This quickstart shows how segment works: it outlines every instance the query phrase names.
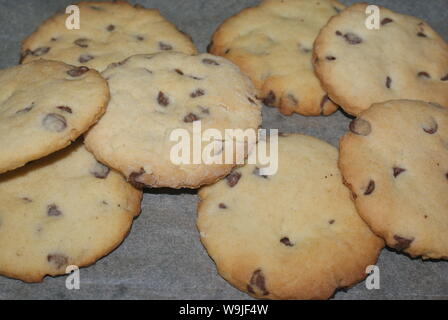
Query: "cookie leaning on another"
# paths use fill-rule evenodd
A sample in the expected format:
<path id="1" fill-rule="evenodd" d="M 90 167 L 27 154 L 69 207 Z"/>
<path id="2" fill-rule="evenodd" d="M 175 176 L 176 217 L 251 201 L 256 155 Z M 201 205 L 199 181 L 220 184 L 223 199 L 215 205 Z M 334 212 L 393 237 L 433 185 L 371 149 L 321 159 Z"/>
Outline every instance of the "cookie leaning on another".
<path id="1" fill-rule="evenodd" d="M 74 65 L 84 65 L 102 71 L 111 63 L 120 61 L 132 55 L 174 50 L 194 55 L 197 51 L 191 39 L 181 32 L 161 15 L 158 10 L 144 8 L 139 5 L 134 6 L 122 1 L 115 2 L 81 2 L 76 4 L 80 10 L 80 29 L 68 30 L 65 25 L 68 16 L 65 12 L 57 14 L 47 20 L 31 35 L 23 41 L 21 61 L 26 62 L 42 58 L 62 61 Z"/>
<path id="2" fill-rule="evenodd" d="M 220 55 L 236 63 L 245 73 L 249 75 L 257 87 L 261 91 L 260 95 L 265 104 L 278 107 L 283 114 L 289 115 L 295 112 L 305 115 L 328 115 L 336 111 L 337 107 L 328 97 L 322 88 L 314 73 L 312 62 L 311 63 L 313 43 L 320 29 L 327 23 L 329 18 L 343 9 L 344 5 L 335 0 L 265 0 L 258 6 L 245 9 L 236 15 L 226 20 L 215 32 L 209 47 L 209 53 Z"/>
<path id="3" fill-rule="evenodd" d="M 237 67 L 225 59 L 207 54 L 193 56 L 173 52 L 150 55 L 136 55 L 109 67 L 103 74 L 110 86 L 111 98 L 107 112 L 86 136 L 85 142 L 88 149 L 93 152 L 97 159 L 122 173 L 135 185 L 143 186 L 181 188 L 196 188 L 204 184 L 212 183 L 230 172 L 236 163 L 221 164 L 175 164 L 171 158 L 171 150 L 178 142 L 169 140 L 174 130 L 185 130 L 193 147 L 193 126 L 196 121 L 201 121 L 202 132 L 209 128 L 220 132 L 223 140 L 230 141 L 231 137 L 225 137 L 225 129 L 249 129 L 256 130 L 261 124 L 261 106 L 255 99 L 256 91 L 249 79 L 239 71 Z M 237 146 L 244 147 L 243 141 L 237 140 Z M 203 144 L 200 151 L 204 151 L 207 144 Z M 194 150 L 191 151 L 190 163 Z"/>
<path id="4" fill-rule="evenodd" d="M 98 163 L 79 141 L 71 146 L 48 157 L 37 161 L 24 167 L 0 176 L 0 262 L 0 273 L 9 277 L 20 279 L 27 282 L 39 282 L 47 275 L 59 275 L 66 274 L 66 267 L 70 265 L 81 267 L 89 265 L 110 252 L 120 244 L 129 231 L 134 217 L 139 213 L 142 193 L 127 183 L 120 174 Z"/>
<path id="5" fill-rule="evenodd" d="M 25 165 L 27 162 L 38 159 L 65 147 L 91 127 L 105 111 L 109 98 L 109 91 L 107 83 L 97 71 L 82 67 L 74 67 L 61 62 L 40 60 L 0 71 L 0 173 Z"/>
<path id="6" fill-rule="evenodd" d="M 366 277 L 366 267 L 375 263 L 383 244 L 382 240 L 374 235 L 358 215 L 351 199 L 349 190 L 344 186 L 337 165 L 338 152 L 335 148 L 316 138 L 295 134 L 279 137 L 278 146 L 279 168 L 277 174 L 270 176 L 260 175 L 260 167 L 249 164 L 232 172 L 227 178 L 213 185 L 202 188 L 199 193 L 201 201 L 198 208 L 198 226 L 203 244 L 216 264 L 219 273 L 234 286 L 258 298 L 281 299 L 326 299 L 332 296 L 336 289 L 352 285 Z"/>
<path id="7" fill-rule="evenodd" d="M 315 42 L 314 51 L 314 62 L 316 73 L 322 84 L 332 100 L 338 104 L 349 114 L 356 115 L 370 107 L 371 104 L 396 99 L 408 99 L 435 102 L 448 107 L 448 44 L 426 22 L 414 17 L 397 13 L 380 6 L 380 30 L 369 30 L 365 25 L 367 17 L 365 11 L 368 4 L 360 3 L 347 8 L 337 16 L 333 17 L 321 31 Z"/>
<path id="8" fill-rule="evenodd" d="M 448 188 L 448 110 L 440 106 L 417 101 L 398 100 L 374 105 L 362 113 L 350 125 L 350 131 L 341 139 L 339 165 L 347 184 L 353 192 L 358 211 L 375 233 L 384 238 L 389 246 L 415 257 L 448 259 L 448 200 L 447 196 Z"/>

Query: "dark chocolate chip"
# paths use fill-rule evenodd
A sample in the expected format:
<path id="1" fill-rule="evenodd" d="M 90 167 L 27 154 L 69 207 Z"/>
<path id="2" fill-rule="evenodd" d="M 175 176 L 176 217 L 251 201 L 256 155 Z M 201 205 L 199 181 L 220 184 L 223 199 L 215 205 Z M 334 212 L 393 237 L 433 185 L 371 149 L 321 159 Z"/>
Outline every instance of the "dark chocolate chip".
<path id="1" fill-rule="evenodd" d="M 393 22 L 393 20 L 389 18 L 385 18 L 381 21 L 381 25 L 385 25 L 389 23 Z"/>
<path id="2" fill-rule="evenodd" d="M 50 113 L 45 116 L 42 121 L 42 124 L 44 128 L 50 131 L 56 132 L 60 132 L 66 129 L 67 125 L 66 118 L 61 115 L 53 113 Z"/>
<path id="3" fill-rule="evenodd" d="M 107 31 L 111 32 L 115 30 L 115 26 L 111 24 L 112 25 L 107 26 Z"/>
<path id="4" fill-rule="evenodd" d="M 267 96 L 262 99 L 263 103 L 268 106 L 273 106 L 276 100 L 276 96 L 274 92 L 271 90 L 270 90 L 267 95 Z"/>
<path id="5" fill-rule="evenodd" d="M 169 98 L 162 92 L 160 91 L 158 95 L 157 102 L 158 100 L 159 105 L 164 106 L 164 107 L 168 106 L 170 102 L 169 103 Z"/>
<path id="6" fill-rule="evenodd" d="M 439 80 L 443 81 L 448 81 L 448 74 L 446 75 Z"/>
<path id="7" fill-rule="evenodd" d="M 55 267 L 57 268 L 55 269 L 60 269 L 63 267 L 68 265 L 68 257 L 62 254 L 49 254 L 47 257 L 47 261 Z"/>
<path id="8" fill-rule="evenodd" d="M 371 126 L 369 121 L 359 118 L 358 118 L 351 121 L 349 127 L 350 131 L 358 135 L 368 136 L 371 132 Z"/>
<path id="9" fill-rule="evenodd" d="M 373 193 L 375 189 L 375 182 L 372 180 L 370 180 L 368 185 L 364 193 L 364 195 L 369 195 Z"/>
<path id="10" fill-rule="evenodd" d="M 331 225 L 334 224 L 335 220 L 333 219 L 332 219 L 327 222 Z"/>
<path id="11" fill-rule="evenodd" d="M 280 239 L 280 242 L 286 246 L 295 246 L 289 241 L 291 240 L 287 237 L 284 237 Z"/>
<path id="12" fill-rule="evenodd" d="M 196 121 L 200 120 L 199 119 L 199 117 L 193 113 L 190 113 L 184 117 L 183 121 L 186 123 L 190 123 Z"/>
<path id="13" fill-rule="evenodd" d="M 169 44 L 167 44 L 163 42 L 159 42 L 159 46 L 160 50 L 164 51 L 168 51 L 173 49 L 173 47 Z"/>
<path id="14" fill-rule="evenodd" d="M 407 170 L 399 167 L 394 167 L 393 170 L 393 175 L 396 179 L 397 176 Z"/>
<path id="15" fill-rule="evenodd" d="M 338 36 L 342 36 L 343 35 L 342 32 L 341 32 L 338 30 L 334 33 Z"/>
<path id="16" fill-rule="evenodd" d="M 184 72 L 183 71 L 179 69 L 174 69 L 176 70 L 174 71 L 180 75 L 184 75 Z"/>
<path id="17" fill-rule="evenodd" d="M 62 215 L 62 212 L 57 205 L 53 204 L 47 206 L 47 215 L 50 216 L 58 216 Z"/>
<path id="18" fill-rule="evenodd" d="M 268 179 L 268 176 L 266 175 L 262 175 L 260 172 L 260 168 L 256 167 L 255 167 L 252 173 L 257 176 L 261 177 L 265 179 Z"/>
<path id="19" fill-rule="evenodd" d="M 144 41 L 145 39 L 143 36 L 137 35 L 136 38 L 138 41 Z"/>
<path id="20" fill-rule="evenodd" d="M 331 61 L 337 60 L 336 59 L 336 57 L 332 56 L 326 56 L 326 60 Z"/>
<path id="21" fill-rule="evenodd" d="M 137 181 L 142 175 L 146 173 L 146 172 L 142 167 L 139 172 L 132 172 L 129 177 L 128 180 L 129 183 L 135 187 L 139 189 L 141 189 L 145 187 L 145 184 L 138 181 Z"/>
<path id="22" fill-rule="evenodd" d="M 392 80 L 388 75 L 386 78 L 386 86 L 389 90 L 390 89 L 392 81 Z"/>
<path id="23" fill-rule="evenodd" d="M 191 99 L 192 98 L 195 98 L 201 96 L 203 96 L 205 93 L 203 89 L 198 89 L 196 90 L 190 94 Z"/>
<path id="24" fill-rule="evenodd" d="M 73 113 L 71 108 L 67 106 L 57 106 L 56 108 L 60 110 L 71 114 Z"/>
<path id="25" fill-rule="evenodd" d="M 409 248 L 411 244 L 414 240 L 412 237 L 412 239 L 408 239 L 397 235 L 393 235 L 395 236 L 393 237 L 396 242 L 396 243 L 394 246 L 395 249 L 399 251 L 405 250 L 405 249 Z"/>
<path id="26" fill-rule="evenodd" d="M 239 181 L 241 177 L 241 173 L 235 171 L 231 173 L 226 177 L 228 186 L 230 187 L 234 187 Z"/>
<path id="27" fill-rule="evenodd" d="M 99 179 L 106 179 L 110 171 L 110 169 L 106 166 L 99 162 L 96 162 L 92 168 L 91 167 L 90 173 L 94 176 Z"/>
<path id="28" fill-rule="evenodd" d="M 34 108 L 35 105 L 34 102 L 32 103 L 28 106 L 24 108 L 17 111 L 16 110 L 16 114 L 21 114 L 26 113 L 30 111 Z"/>
<path id="29" fill-rule="evenodd" d="M 426 38 L 428 36 L 426 34 L 420 31 L 421 32 L 419 32 L 416 34 L 420 37 Z"/>
<path id="30" fill-rule="evenodd" d="M 67 74 L 71 76 L 72 77 L 78 77 L 89 71 L 89 68 L 84 66 L 80 66 L 82 67 L 76 67 L 68 71 L 67 70 Z"/>
<path id="31" fill-rule="evenodd" d="M 421 78 L 429 78 L 427 79 L 431 78 L 429 74 L 430 73 L 424 72 L 426 71 L 422 71 L 418 73 L 418 77 Z"/>
<path id="32" fill-rule="evenodd" d="M 81 63 L 86 63 L 95 58 L 91 55 L 87 54 L 83 54 L 79 57 L 78 61 Z"/>
<path id="33" fill-rule="evenodd" d="M 220 209 L 227 209 L 228 208 L 227 205 L 223 204 L 225 203 L 220 203 L 219 206 Z"/>
<path id="34" fill-rule="evenodd" d="M 201 61 L 205 64 L 219 66 L 220 64 L 216 61 L 212 59 L 206 58 L 205 58 Z"/>
<path id="35" fill-rule="evenodd" d="M 247 290 L 253 294 L 255 294 L 255 289 L 260 292 L 264 296 L 269 294 L 269 293 L 266 289 L 266 284 L 265 277 L 263 273 L 259 268 L 258 270 L 254 271 L 248 285 L 247 286 Z"/>
<path id="36" fill-rule="evenodd" d="M 78 46 L 82 48 L 87 48 L 88 46 L 88 39 L 86 38 L 80 38 L 74 41 L 74 43 Z"/>
<path id="37" fill-rule="evenodd" d="M 231 50 L 232 49 L 229 49 L 225 50 L 224 54 L 228 54 Z"/>
<path id="38" fill-rule="evenodd" d="M 349 32 L 344 35 L 344 38 L 349 44 L 354 45 L 362 43 L 362 37 L 361 39 L 358 35 Z"/>

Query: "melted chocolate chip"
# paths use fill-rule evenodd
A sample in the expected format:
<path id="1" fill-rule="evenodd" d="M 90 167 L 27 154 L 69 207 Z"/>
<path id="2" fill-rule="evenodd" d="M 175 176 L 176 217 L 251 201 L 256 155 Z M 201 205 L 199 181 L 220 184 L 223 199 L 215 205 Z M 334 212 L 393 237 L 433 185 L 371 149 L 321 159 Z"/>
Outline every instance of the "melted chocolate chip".
<path id="1" fill-rule="evenodd" d="M 327 222 L 331 225 L 334 224 L 335 220 L 333 219 L 332 219 Z"/>
<path id="2" fill-rule="evenodd" d="M 391 87 L 392 79 L 388 76 L 387 75 L 386 82 L 386 86 L 389 90 Z"/>
<path id="3" fill-rule="evenodd" d="M 196 121 L 200 120 L 199 119 L 199 117 L 193 113 L 190 113 L 184 117 L 183 121 L 186 123 L 190 123 Z"/>
<path id="4" fill-rule="evenodd" d="M 326 60 L 331 61 L 337 60 L 336 59 L 336 57 L 332 56 L 326 56 Z"/>
<path id="5" fill-rule="evenodd" d="M 94 176 L 99 179 L 106 179 L 110 171 L 110 169 L 106 166 L 99 162 L 96 162 L 94 166 L 91 168 L 90 173 Z"/>
<path id="6" fill-rule="evenodd" d="M 276 100 L 276 96 L 274 92 L 271 90 L 270 90 L 267 95 L 267 96 L 262 99 L 263 103 L 268 106 L 273 106 Z"/>
<path id="7" fill-rule="evenodd" d="M 173 47 L 169 44 L 167 44 L 163 42 L 159 42 L 159 46 L 160 50 L 164 51 L 168 51 L 173 49 Z"/>
<path id="8" fill-rule="evenodd" d="M 287 237 L 284 237 L 280 239 L 280 242 L 286 246 L 295 246 L 289 241 L 291 240 Z"/>
<path id="9" fill-rule="evenodd" d="M 174 71 L 180 75 L 184 75 L 184 72 L 183 71 L 179 69 L 174 69 L 176 70 Z"/>
<path id="10" fill-rule="evenodd" d="M 67 125 L 66 118 L 61 115 L 53 113 L 50 113 L 45 116 L 42 121 L 42 124 L 44 128 L 50 131 L 56 132 L 60 132 L 66 129 Z"/>
<path id="11" fill-rule="evenodd" d="M 79 57 L 78 61 L 81 63 L 86 63 L 95 58 L 91 55 L 87 54 L 83 54 Z"/>
<path id="12" fill-rule="evenodd" d="M 235 171 L 231 173 L 226 177 L 228 186 L 230 187 L 234 187 L 239 181 L 241 177 L 241 173 Z"/>
<path id="13" fill-rule="evenodd" d="M 53 204 L 47 206 L 47 215 L 50 216 L 58 216 L 62 215 L 62 212 L 57 205 Z"/>
<path id="14" fill-rule="evenodd" d="M 71 114 L 73 113 L 71 108 L 67 106 L 57 106 L 56 108 L 60 110 Z"/>
<path id="15" fill-rule="evenodd" d="M 448 74 L 446 75 L 439 80 L 443 81 L 448 81 Z"/>
<path id="16" fill-rule="evenodd" d="M 68 265 L 68 257 L 62 254 L 49 254 L 47 257 L 47 261 L 51 264 L 57 269 L 60 269 L 65 266 Z"/>
<path id="17" fill-rule="evenodd" d="M 373 193 L 375 189 L 375 182 L 372 180 L 370 180 L 368 185 L 364 193 L 364 195 L 369 195 Z"/>
<path id="18" fill-rule="evenodd" d="M 225 203 L 220 203 L 219 206 L 220 209 L 227 209 L 228 208 L 227 205 L 223 204 Z"/>
<path id="19" fill-rule="evenodd" d="M 422 71 L 418 73 L 418 77 L 421 78 L 427 78 L 427 79 L 431 78 L 429 74 L 430 73 L 424 72 L 426 71 Z"/>
<path id="20" fill-rule="evenodd" d="M 349 32 L 350 33 L 347 33 L 343 36 L 344 38 L 349 44 L 354 45 L 362 43 L 362 39 L 357 35 Z"/>
<path id="21" fill-rule="evenodd" d="M 78 46 L 82 48 L 87 48 L 88 46 L 88 39 L 84 38 L 80 38 L 74 41 L 74 43 Z"/>
<path id="22" fill-rule="evenodd" d="M 212 59 L 206 58 L 205 58 L 201 61 L 205 64 L 219 66 L 220 64 L 216 61 Z"/>
<path id="23" fill-rule="evenodd" d="M 381 21 L 381 25 L 385 25 L 389 23 L 393 22 L 393 20 L 389 18 L 385 18 Z"/>
<path id="24" fill-rule="evenodd" d="M 341 31 L 338 30 L 334 33 L 338 36 L 342 36 L 343 35 Z"/>
<path id="25" fill-rule="evenodd" d="M 396 179 L 397 176 L 407 170 L 399 167 L 394 167 L 393 170 L 393 175 Z"/>
<path id="26" fill-rule="evenodd" d="M 192 98 L 195 98 L 201 96 L 203 96 L 205 93 L 203 89 L 198 89 L 196 90 L 190 94 L 191 99 Z"/>
<path id="27" fill-rule="evenodd" d="M 262 175 L 260 172 L 260 168 L 256 167 L 255 167 L 252 173 L 257 176 L 261 177 L 265 179 L 268 179 L 268 176 L 266 175 Z"/>
<path id="28" fill-rule="evenodd" d="M 263 296 L 268 295 L 269 293 L 266 289 L 266 284 L 265 277 L 263 273 L 259 268 L 258 270 L 254 271 L 248 285 L 247 284 L 247 289 L 250 293 L 255 294 L 255 289 L 260 292 Z"/>
<path id="29" fill-rule="evenodd" d="M 396 242 L 396 243 L 394 246 L 395 249 L 399 251 L 405 250 L 405 249 L 409 248 L 411 244 L 414 240 L 412 237 L 412 239 L 408 239 L 397 235 L 393 235 L 395 236 L 393 237 Z"/>
<path id="30" fill-rule="evenodd" d="M 141 189 L 145 187 L 145 184 L 138 181 L 137 181 L 142 175 L 146 173 L 146 172 L 142 167 L 139 172 L 132 172 L 130 175 L 128 179 L 128 182 L 135 187 L 139 189 Z"/>
<path id="31" fill-rule="evenodd" d="M 420 31 L 419 33 L 418 31 L 417 35 L 420 37 L 427 38 L 427 35 L 424 33 Z"/>
<path id="32" fill-rule="evenodd" d="M 107 26 L 107 31 L 111 32 L 115 30 L 115 26 L 111 24 L 112 25 Z"/>
<path id="33" fill-rule="evenodd" d="M 352 120 L 349 126 L 350 131 L 354 133 L 354 134 L 366 136 L 370 134 L 371 132 L 371 126 L 369 121 L 359 118 L 356 119 Z"/>
<path id="34" fill-rule="evenodd" d="M 163 106 L 164 107 L 168 106 L 170 102 L 169 103 L 169 99 L 164 93 L 160 91 L 158 95 L 157 102 L 158 100 L 159 105 Z"/>
<path id="35" fill-rule="evenodd" d="M 34 102 L 32 103 L 28 106 L 24 108 L 17 111 L 16 110 L 16 114 L 21 114 L 26 113 L 30 111 L 34 108 L 35 105 Z"/>
<path id="36" fill-rule="evenodd" d="M 72 77 L 78 77 L 89 71 L 89 68 L 84 66 L 80 66 L 82 67 L 76 67 L 68 71 L 67 72 L 68 75 Z"/>

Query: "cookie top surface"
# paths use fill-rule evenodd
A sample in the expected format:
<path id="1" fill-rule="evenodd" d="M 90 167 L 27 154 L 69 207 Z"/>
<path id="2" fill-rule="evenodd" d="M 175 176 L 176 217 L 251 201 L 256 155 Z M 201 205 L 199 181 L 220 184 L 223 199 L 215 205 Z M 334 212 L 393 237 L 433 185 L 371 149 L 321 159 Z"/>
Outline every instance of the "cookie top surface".
<path id="1" fill-rule="evenodd" d="M 364 220 L 371 226 L 372 230 L 385 239 L 388 245 L 411 255 L 427 258 L 448 258 L 448 200 L 446 196 L 448 189 L 448 111 L 442 107 L 416 101 L 398 100 L 374 105 L 362 113 L 350 125 L 351 131 L 342 138 L 340 145 L 340 159 L 339 164 L 347 184 L 355 195 L 357 208 Z"/>
<path id="2" fill-rule="evenodd" d="M 336 111 L 337 107 L 326 95 L 314 73 L 312 62 L 312 53 L 313 43 L 320 29 L 327 23 L 329 18 L 345 7 L 336 0 L 287 0 L 283 1 L 275 0 L 265 0 L 258 6 L 245 9 L 236 15 L 226 20 L 214 33 L 209 51 L 214 54 L 223 56 L 239 65 L 244 72 L 249 75 L 257 87 L 261 90 L 260 96 L 267 105 L 278 107 L 282 113 L 289 115 L 295 112 L 305 115 L 327 115 Z"/>
<path id="3" fill-rule="evenodd" d="M 105 110 L 109 99 L 109 91 L 107 83 L 97 71 L 70 66 L 60 62 L 40 60 L 0 71 L 0 173 L 20 167 L 30 161 L 43 157 L 68 145 L 95 123 Z"/>
<path id="4" fill-rule="evenodd" d="M 259 176 L 259 166 L 249 164 L 232 172 L 227 178 L 213 185 L 202 188 L 199 193 L 201 201 L 198 210 L 198 226 L 203 244 L 214 261 L 220 274 L 234 286 L 258 298 L 283 299 L 325 299 L 330 297 L 337 288 L 349 286 L 366 277 L 365 269 L 369 265 L 374 264 L 384 242 L 374 235 L 357 214 L 348 189 L 343 184 L 337 165 L 338 152 L 333 146 L 312 137 L 295 134 L 278 138 L 278 153 L 279 165 L 277 173 L 271 176 Z"/>
<path id="5" fill-rule="evenodd" d="M 2 205 L 0 209 L 0 274 L 30 282 L 39 282 L 47 275 L 65 275 L 67 266 L 74 265 L 80 267 L 90 265 L 119 245 L 127 234 L 134 218 L 140 211 L 141 192 L 129 185 L 119 173 L 111 170 L 97 162 L 81 143 L 78 142 L 67 148 L 19 169 L 0 176 L 0 201 Z"/>
<path id="6" fill-rule="evenodd" d="M 314 60 L 316 73 L 332 100 L 341 106 L 347 112 L 355 116 L 372 104 L 395 99 L 408 99 L 434 102 L 448 107 L 448 45 L 426 22 L 414 17 L 397 13 L 380 6 L 379 30 L 369 30 L 365 24 L 368 16 L 365 12 L 367 5 L 362 3 L 353 5 L 331 19 L 327 25 L 322 29 L 315 43 L 314 50 Z"/>
<path id="7" fill-rule="evenodd" d="M 196 53 L 196 49 L 190 38 L 178 30 L 155 9 L 146 9 L 140 6 L 133 6 L 125 2 L 83 2 L 76 4 L 80 10 L 80 29 L 70 30 L 66 28 L 66 21 L 69 15 L 64 12 L 56 14 L 47 20 L 30 36 L 22 43 L 22 61 L 26 62 L 41 58 L 63 61 L 69 64 L 87 66 L 102 71 L 111 63 L 121 61 L 131 55 L 173 50 L 192 54 Z"/>
<path id="8" fill-rule="evenodd" d="M 194 188 L 204 184 L 211 183 L 230 172 L 235 164 L 203 164 L 174 164 L 170 157 L 172 149 L 179 142 L 170 138 L 174 130 L 182 129 L 189 134 L 191 146 L 193 125 L 199 121 L 203 132 L 207 129 L 215 129 L 222 133 L 222 139 L 226 140 L 225 129 L 257 129 L 261 124 L 261 107 L 255 97 L 256 93 L 250 80 L 234 65 L 225 59 L 207 54 L 193 56 L 173 52 L 150 55 L 137 55 L 109 67 L 102 75 L 109 81 L 111 97 L 107 112 L 86 136 L 86 144 L 99 160 L 123 173 L 131 182 L 150 186 L 179 188 L 184 187 Z M 203 143 L 204 148 L 209 144 Z"/>

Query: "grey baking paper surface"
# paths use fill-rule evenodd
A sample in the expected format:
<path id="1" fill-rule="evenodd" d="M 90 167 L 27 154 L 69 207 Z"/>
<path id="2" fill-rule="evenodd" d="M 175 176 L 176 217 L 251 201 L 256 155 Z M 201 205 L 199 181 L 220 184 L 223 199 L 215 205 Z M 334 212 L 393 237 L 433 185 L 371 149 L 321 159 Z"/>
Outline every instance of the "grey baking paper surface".
<path id="1" fill-rule="evenodd" d="M 153 189 L 145 191 L 141 215 L 135 221 L 130 234 L 119 248 L 92 266 L 80 270 L 80 290 L 68 290 L 65 285 L 66 277 L 46 278 L 41 284 L 28 284 L 0 276 L 0 299 L 250 299 L 250 297 L 234 288 L 218 275 L 214 264 L 201 244 L 195 223 L 197 199 L 196 191 L 186 190 Z M 384 249 L 379 259 L 381 286 L 379 290 L 367 290 L 364 281 L 347 291 L 339 291 L 334 299 L 448 299 L 448 262 L 421 261 Z M 204 52 L 213 32 L 222 21 L 244 8 L 259 3 L 254 0 L 146 0 L 138 2 L 149 8 L 159 8 L 163 15 L 192 37 L 200 51 Z M 20 41 L 30 34 L 45 19 L 70 4 L 70 0 L 0 0 L 0 69 L 18 64 Z M 350 119 L 340 111 L 328 117 L 282 116 L 276 109 L 264 107 L 263 112 L 263 127 L 268 128 L 277 128 L 284 132 L 295 132 L 315 136 L 337 146 L 339 138 L 344 134 Z M 388 7 L 393 10 L 423 18 L 448 40 L 448 0 L 384 0 L 370 2 Z M 358 1 L 343 0 L 347 5 Z"/>

